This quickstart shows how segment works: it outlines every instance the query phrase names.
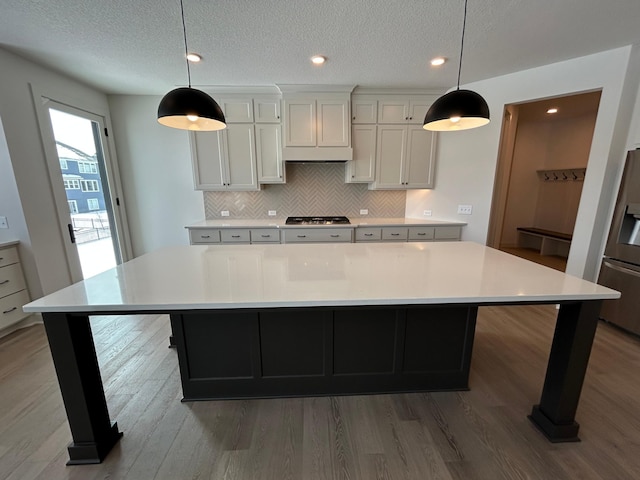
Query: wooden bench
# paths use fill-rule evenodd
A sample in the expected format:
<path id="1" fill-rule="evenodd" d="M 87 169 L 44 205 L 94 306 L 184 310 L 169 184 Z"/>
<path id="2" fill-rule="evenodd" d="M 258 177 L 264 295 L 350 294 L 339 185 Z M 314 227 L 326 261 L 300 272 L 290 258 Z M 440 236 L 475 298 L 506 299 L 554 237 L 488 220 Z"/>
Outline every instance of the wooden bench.
<path id="1" fill-rule="evenodd" d="M 571 234 L 562 233 L 533 227 L 518 227 L 518 246 L 524 248 L 530 248 L 539 251 L 541 255 L 555 255 L 567 258 L 572 238 Z"/>

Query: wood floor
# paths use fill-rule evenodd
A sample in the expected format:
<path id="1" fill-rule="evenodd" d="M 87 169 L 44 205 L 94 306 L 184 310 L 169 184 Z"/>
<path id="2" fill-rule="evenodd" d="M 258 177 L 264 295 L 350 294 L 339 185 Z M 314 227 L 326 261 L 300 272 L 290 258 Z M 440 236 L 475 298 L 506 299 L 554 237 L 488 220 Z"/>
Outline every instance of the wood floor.
<path id="1" fill-rule="evenodd" d="M 182 403 L 176 352 L 166 347 L 169 329 L 167 316 L 98 317 L 91 319 L 112 419 L 117 420 L 125 436 L 102 465 L 66 467 L 69 430 L 42 325 L 26 328 L 0 340 L 0 478 L 13 480 L 102 479 L 302 479 L 306 480 L 351 479 L 638 479 L 640 462 L 640 341 L 602 322 L 599 326 L 578 414 L 582 443 L 550 444 L 525 417 L 539 399 L 556 313 L 554 306 L 484 308 L 480 309 L 468 392 L 434 393 Z"/>

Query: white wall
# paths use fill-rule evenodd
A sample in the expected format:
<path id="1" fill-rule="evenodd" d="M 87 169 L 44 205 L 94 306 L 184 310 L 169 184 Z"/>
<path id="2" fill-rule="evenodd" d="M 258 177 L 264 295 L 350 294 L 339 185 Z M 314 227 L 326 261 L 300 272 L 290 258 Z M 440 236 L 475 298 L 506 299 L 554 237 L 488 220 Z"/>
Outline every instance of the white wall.
<path id="1" fill-rule="evenodd" d="M 108 118 L 108 108 L 106 96 L 74 80 L 41 67 L 0 48 L 0 111 L 6 144 L 5 149 L 0 145 L 0 186 L 3 190 L 0 215 L 7 215 L 12 232 L 3 232 L 3 236 L 8 235 L 21 242 L 20 252 L 27 283 L 32 297 L 36 298 L 64 287 L 71 283 L 66 261 L 64 243 L 68 238 L 67 232 L 61 232 L 58 221 L 31 91 L 31 84 L 52 99 L 104 116 Z M 9 161 L 13 172 L 9 168 Z"/>
<path id="2" fill-rule="evenodd" d="M 140 96 L 116 95 L 108 97 L 124 192 L 127 203 L 127 211 L 134 257 L 165 246 L 189 244 L 185 226 L 203 220 L 205 216 L 202 192 L 194 190 L 188 133 L 160 125 L 157 121 L 157 109 L 161 96 Z"/>
<path id="3" fill-rule="evenodd" d="M 407 196 L 407 216 L 421 217 L 424 209 L 432 209 L 434 217 L 467 221 L 469 225 L 464 229 L 463 239 L 482 243 L 486 241 L 504 105 L 600 89 L 602 94 L 583 192 L 567 268 L 567 272 L 587 279 L 595 279 L 603 250 L 612 206 L 617 191 L 616 176 L 622 164 L 627 146 L 628 129 L 638 90 L 640 56 L 637 49 L 630 46 L 465 85 L 465 87 L 478 92 L 487 100 L 493 118 L 488 126 L 466 131 L 440 134 L 440 138 L 434 191 L 428 192 L 410 192 Z M 456 214 L 456 206 L 461 203 L 474 205 L 473 216 L 460 216 Z"/>

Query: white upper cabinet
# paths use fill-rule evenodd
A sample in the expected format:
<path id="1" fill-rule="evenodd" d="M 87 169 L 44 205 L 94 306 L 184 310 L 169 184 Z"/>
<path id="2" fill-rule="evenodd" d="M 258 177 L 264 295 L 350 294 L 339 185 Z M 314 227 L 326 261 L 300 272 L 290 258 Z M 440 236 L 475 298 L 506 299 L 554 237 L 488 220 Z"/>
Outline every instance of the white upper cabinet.
<path id="1" fill-rule="evenodd" d="M 313 147 L 317 146 L 316 140 L 317 136 L 316 125 L 316 103 L 315 99 L 305 98 L 284 100 L 285 124 L 285 131 L 284 140 L 285 146 L 304 147 Z"/>
<path id="2" fill-rule="evenodd" d="M 426 131 L 419 126 L 378 125 L 376 169 L 375 182 L 369 185 L 369 189 L 398 189 L 433 188 L 436 140 L 434 132 Z"/>
<path id="3" fill-rule="evenodd" d="M 281 138 L 281 126 L 278 124 L 255 124 L 258 181 L 262 184 L 278 184 L 285 183 L 285 171 L 282 157 Z"/>
<path id="4" fill-rule="evenodd" d="M 226 129 L 215 132 L 195 132 L 190 133 L 195 190 L 229 191 L 228 190 L 236 191 L 259 190 L 257 179 L 257 170 L 253 124 L 229 124 Z"/>
<path id="5" fill-rule="evenodd" d="M 422 95 L 411 98 L 409 97 L 400 96 L 393 98 L 383 98 L 378 101 L 378 112 L 377 123 L 382 124 L 411 124 L 422 125 L 426 114 L 431 105 L 437 98 L 437 96 L 427 95 Z"/>
<path id="6" fill-rule="evenodd" d="M 377 126 L 368 124 L 357 124 L 352 127 L 353 160 L 347 162 L 345 170 L 345 183 L 369 183 L 374 181 L 375 177 L 376 154 Z"/>
<path id="7" fill-rule="evenodd" d="M 225 116 L 226 123 L 253 123 L 254 119 L 253 102 L 252 98 L 229 98 L 224 97 L 218 98 L 218 102 Z"/>
<path id="8" fill-rule="evenodd" d="M 319 99 L 308 97 L 304 98 L 284 99 L 285 117 L 285 147 L 349 147 L 350 141 L 349 100 L 334 99 Z"/>
<path id="9" fill-rule="evenodd" d="M 351 103 L 352 113 L 352 124 L 373 124 L 377 123 L 377 99 L 373 98 L 361 98 L 354 96 Z"/>
<path id="10" fill-rule="evenodd" d="M 279 98 L 254 98 L 254 119 L 256 123 L 281 123 L 281 112 L 280 108 L 281 103 Z"/>

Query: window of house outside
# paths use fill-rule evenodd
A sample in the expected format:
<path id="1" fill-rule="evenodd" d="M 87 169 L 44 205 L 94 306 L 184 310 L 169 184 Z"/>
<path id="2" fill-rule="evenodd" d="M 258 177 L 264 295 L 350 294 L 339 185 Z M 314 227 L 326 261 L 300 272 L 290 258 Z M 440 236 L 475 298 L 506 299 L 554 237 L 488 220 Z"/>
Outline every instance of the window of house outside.
<path id="1" fill-rule="evenodd" d="M 61 170 L 68 170 L 68 166 L 67 161 L 66 159 L 58 159 L 60 160 L 60 164 Z"/>
<path id="2" fill-rule="evenodd" d="M 96 180 L 81 180 L 80 182 L 81 186 L 81 190 L 84 192 L 98 192 L 99 190 L 99 182 Z"/>
<path id="3" fill-rule="evenodd" d="M 98 210 L 99 208 L 99 202 L 97 198 L 89 198 L 91 199 L 87 199 L 87 205 L 89 210 Z"/>
<path id="4" fill-rule="evenodd" d="M 68 190 L 71 189 L 80 189 L 80 181 L 78 180 L 73 179 L 71 180 L 64 180 L 64 188 Z"/>
<path id="5" fill-rule="evenodd" d="M 68 200 L 69 209 L 70 213 L 75 214 L 73 213 L 78 213 L 78 211 L 77 202 L 74 200 Z"/>

